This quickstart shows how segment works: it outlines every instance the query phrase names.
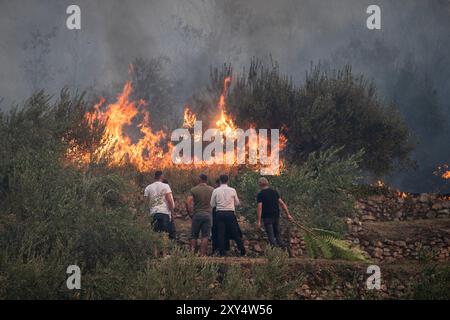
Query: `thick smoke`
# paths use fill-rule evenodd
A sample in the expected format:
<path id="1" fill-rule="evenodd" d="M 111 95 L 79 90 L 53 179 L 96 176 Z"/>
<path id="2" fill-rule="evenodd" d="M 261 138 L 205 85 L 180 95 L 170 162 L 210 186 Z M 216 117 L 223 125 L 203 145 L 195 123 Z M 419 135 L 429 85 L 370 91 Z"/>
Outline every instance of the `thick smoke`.
<path id="1" fill-rule="evenodd" d="M 356 72 L 360 72 L 375 82 L 384 100 L 397 103 L 418 144 L 414 157 L 418 164 L 416 171 L 396 174 L 388 180 L 401 189 L 414 192 L 433 191 L 445 183 L 431 173 L 437 165 L 450 162 L 450 81 L 450 2 L 446 0 L 365 1 L 357 0 L 327 1 L 212 0 L 100 1 L 2 0 L 0 4 L 0 97 L 2 110 L 20 102 L 33 92 L 42 88 L 56 95 L 63 86 L 98 94 L 107 92 L 127 79 L 128 65 L 137 57 L 151 58 L 164 56 L 168 58 L 165 66 L 167 75 L 174 82 L 176 98 L 180 105 L 208 82 L 209 66 L 230 62 L 238 70 L 245 66 L 253 56 L 278 61 L 281 70 L 291 76 L 296 83 L 301 83 L 311 62 L 324 62 L 335 68 L 350 62 Z M 77 3 L 82 9 L 82 31 L 70 31 L 65 28 L 66 6 Z M 371 31 L 366 28 L 366 8 L 371 4 L 378 4 L 382 10 L 382 30 Z"/>

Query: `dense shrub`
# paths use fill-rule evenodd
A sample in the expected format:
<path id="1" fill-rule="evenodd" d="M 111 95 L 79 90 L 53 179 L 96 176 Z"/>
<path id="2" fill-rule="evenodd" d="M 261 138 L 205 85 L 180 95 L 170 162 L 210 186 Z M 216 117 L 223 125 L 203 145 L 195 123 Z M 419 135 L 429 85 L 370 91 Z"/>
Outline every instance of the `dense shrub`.
<path id="1" fill-rule="evenodd" d="M 310 154 L 306 162 L 300 166 L 290 166 L 283 171 L 281 175 L 269 177 L 270 185 L 277 190 L 288 205 L 292 214 L 302 223 L 314 227 L 337 231 L 343 231 L 343 221 L 342 217 L 352 215 L 354 211 L 354 198 L 351 192 L 360 175 L 358 164 L 360 160 L 361 153 L 346 157 L 339 157 L 339 149 L 332 148 L 323 152 Z M 238 189 L 244 204 L 240 211 L 251 221 L 256 221 L 256 195 L 259 190 L 257 183 L 259 175 L 254 172 L 247 172 L 238 177 Z"/>
<path id="2" fill-rule="evenodd" d="M 216 265 L 198 261 L 190 252 L 186 252 L 176 247 L 171 253 L 171 257 L 161 260 L 149 261 L 146 267 L 137 274 L 134 298 L 143 299 L 210 299 L 214 297 L 216 292 L 218 270 Z"/>
<path id="3" fill-rule="evenodd" d="M 430 260 L 426 260 L 422 262 L 422 266 L 421 271 L 413 290 L 412 298 L 418 300 L 450 300 L 450 267 L 447 265 L 443 266 L 439 266 L 437 263 Z"/>
<path id="4" fill-rule="evenodd" d="M 361 164 L 362 168 L 377 175 L 388 173 L 398 165 L 410 164 L 409 155 L 413 148 L 408 128 L 401 118 L 396 106 L 384 103 L 377 94 L 376 88 L 361 75 L 355 75 L 349 65 L 340 70 L 329 70 L 321 65 L 313 66 L 306 75 L 305 81 L 299 85 L 294 84 L 288 76 L 281 74 L 277 64 L 266 65 L 255 59 L 243 72 L 233 73 L 231 66 L 227 65 L 220 69 L 214 69 L 211 73 L 211 83 L 206 91 L 195 96 L 193 106 L 202 118 L 212 119 L 214 110 L 211 106 L 222 89 L 224 77 L 232 75 L 234 79 L 227 97 L 227 108 L 240 128 L 246 128 L 251 124 L 258 128 L 280 128 L 288 138 L 287 155 L 290 160 L 298 164 L 306 160 L 311 152 L 328 150 L 331 147 L 342 146 L 341 155 L 350 155 L 365 149 Z"/>
<path id="5" fill-rule="evenodd" d="M 50 98 L 42 93 L 38 93 L 28 100 L 22 109 L 15 109 L 8 116 L 2 115 L 0 123 L 1 142 L 0 177 L 1 185 L 0 204 L 0 277 L 4 296 L 11 298 L 58 298 L 70 296 L 65 284 L 67 266 L 77 263 L 87 278 L 96 274 L 107 273 L 112 268 L 111 261 L 119 261 L 122 270 L 131 271 L 143 267 L 152 250 L 152 245 L 162 246 L 160 237 L 152 232 L 146 216 L 132 210 L 136 197 L 127 195 L 139 193 L 133 184 L 114 173 L 99 169 L 80 171 L 64 163 L 64 154 L 70 140 L 76 139 L 80 141 L 95 139 L 89 129 L 83 130 L 84 100 L 79 97 L 70 98 L 64 91 L 62 95 L 54 104 L 50 104 Z M 97 287 L 98 293 L 103 291 Z"/>
<path id="6" fill-rule="evenodd" d="M 253 269 L 253 274 L 256 292 L 256 296 L 265 299 L 286 299 L 291 297 L 296 288 L 300 287 L 303 281 L 302 275 L 296 274 L 290 274 L 287 252 L 281 250 L 277 248 L 269 248 L 266 250 L 265 254 L 267 258 L 267 263 L 256 265 Z"/>
<path id="7" fill-rule="evenodd" d="M 303 277 L 299 274 L 290 272 L 287 254 L 279 249 L 267 249 L 267 262 L 243 267 L 239 265 L 214 263 L 199 259 L 195 259 L 191 253 L 176 248 L 170 258 L 159 260 L 151 260 L 142 272 L 138 273 L 132 287 L 134 292 L 129 297 L 141 299 L 286 299 L 293 298 L 295 291 L 303 282 Z"/>

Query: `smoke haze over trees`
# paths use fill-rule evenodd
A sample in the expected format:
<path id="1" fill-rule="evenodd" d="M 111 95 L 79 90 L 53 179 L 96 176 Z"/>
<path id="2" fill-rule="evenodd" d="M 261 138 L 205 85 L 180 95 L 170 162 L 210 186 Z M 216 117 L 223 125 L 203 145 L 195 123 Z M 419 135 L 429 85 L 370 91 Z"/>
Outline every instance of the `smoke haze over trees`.
<path id="1" fill-rule="evenodd" d="M 144 92 L 152 114 L 168 108 L 172 118 L 165 120 L 173 122 L 191 96 L 205 87 L 209 81 L 210 66 L 221 66 L 224 62 L 233 64 L 233 70 L 240 71 L 254 58 L 278 61 L 281 72 L 292 78 L 293 84 L 302 85 L 312 62 L 339 69 L 348 64 L 352 66 L 354 72 L 374 82 L 385 104 L 395 103 L 414 136 L 416 148 L 411 157 L 418 163 L 415 171 L 394 174 L 387 180 L 397 187 L 412 192 L 432 191 L 446 183 L 432 173 L 439 164 L 450 163 L 450 55 L 450 4 L 449 0 L 377 1 L 382 10 L 382 30 L 372 32 L 365 27 L 368 3 L 356 0 L 334 1 L 262 1 L 258 0 L 242 1 L 167 0 L 149 1 L 76 1 L 82 12 L 82 31 L 70 31 L 65 28 L 66 10 L 67 3 L 47 0 L 41 1 L 24 0 L 14 1 L 0 0 L 0 106 L 3 110 L 23 101 L 33 92 L 42 89 L 56 95 L 64 85 L 73 90 L 87 90 L 90 98 L 95 99 L 100 95 L 115 95 L 129 76 L 129 65 L 134 61 L 151 71 L 155 67 L 159 86 L 146 88 L 146 81 L 140 81 L 139 92 Z M 139 76 L 135 72 L 133 81 L 139 84 Z"/>

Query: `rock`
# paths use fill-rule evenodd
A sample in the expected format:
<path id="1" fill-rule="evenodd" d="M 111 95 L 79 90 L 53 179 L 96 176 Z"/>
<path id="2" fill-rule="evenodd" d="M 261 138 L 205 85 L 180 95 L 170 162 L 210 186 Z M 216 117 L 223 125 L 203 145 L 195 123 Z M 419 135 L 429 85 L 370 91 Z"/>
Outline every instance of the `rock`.
<path id="1" fill-rule="evenodd" d="M 436 213 L 432 211 L 428 211 L 430 212 L 427 212 L 425 216 L 430 219 L 430 218 L 434 218 L 436 217 Z"/>
<path id="2" fill-rule="evenodd" d="M 419 198 L 419 202 L 424 203 L 430 202 L 429 201 L 429 195 L 425 193 L 421 193 L 423 194 L 420 194 Z"/>
<path id="3" fill-rule="evenodd" d="M 374 253 L 374 257 L 377 258 L 381 258 L 383 255 L 383 250 L 380 248 L 375 248 Z"/>
<path id="4" fill-rule="evenodd" d="M 376 219 L 374 216 L 370 215 L 364 215 L 360 218 L 364 221 L 375 221 Z"/>
<path id="5" fill-rule="evenodd" d="M 405 241 L 395 241 L 395 245 L 399 246 L 400 247 L 405 247 L 407 246 Z"/>
<path id="6" fill-rule="evenodd" d="M 357 203 L 356 201 L 355 208 L 355 209 L 359 210 L 363 210 L 365 208 L 365 204 L 358 201 Z"/>
<path id="7" fill-rule="evenodd" d="M 256 243 L 255 245 L 254 243 L 253 250 L 258 253 L 262 253 L 263 251 L 263 250 L 259 243 Z"/>
<path id="8" fill-rule="evenodd" d="M 398 211 L 393 215 L 397 218 L 401 218 L 403 216 L 403 212 L 402 211 Z"/>
<path id="9" fill-rule="evenodd" d="M 385 196 L 381 195 L 374 195 L 369 197 L 368 198 L 368 202 L 371 203 L 371 202 L 376 204 L 377 203 L 384 203 L 386 200 Z"/>

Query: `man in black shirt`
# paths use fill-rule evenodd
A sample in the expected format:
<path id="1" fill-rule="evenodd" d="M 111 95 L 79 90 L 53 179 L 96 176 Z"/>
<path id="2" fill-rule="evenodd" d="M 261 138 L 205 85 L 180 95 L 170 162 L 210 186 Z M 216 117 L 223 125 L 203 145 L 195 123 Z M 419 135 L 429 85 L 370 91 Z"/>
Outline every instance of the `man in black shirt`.
<path id="1" fill-rule="evenodd" d="M 257 201 L 258 205 L 257 209 L 258 223 L 257 222 L 258 230 L 261 226 L 261 220 L 263 221 L 265 230 L 267 234 L 270 244 L 277 247 L 284 247 L 283 240 L 282 242 L 279 226 L 280 211 L 279 206 L 281 206 L 289 221 L 293 219 L 289 212 L 287 205 L 281 198 L 279 194 L 276 190 L 269 188 L 269 184 L 266 178 L 263 177 L 259 179 L 258 183 L 261 190 L 257 196 Z"/>

